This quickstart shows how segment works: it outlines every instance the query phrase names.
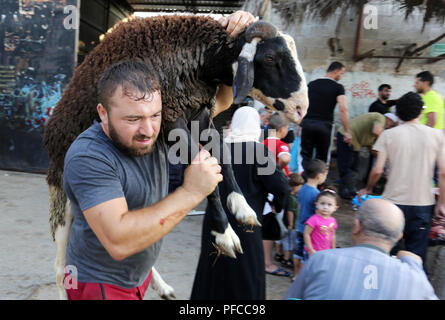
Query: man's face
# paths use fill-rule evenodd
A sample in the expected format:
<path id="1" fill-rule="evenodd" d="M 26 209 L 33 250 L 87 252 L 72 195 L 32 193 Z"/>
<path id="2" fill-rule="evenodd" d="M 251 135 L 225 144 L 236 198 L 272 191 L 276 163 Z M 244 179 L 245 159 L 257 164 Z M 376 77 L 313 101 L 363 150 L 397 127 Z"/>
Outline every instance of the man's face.
<path id="1" fill-rule="evenodd" d="M 416 78 L 415 85 L 414 83 L 414 88 L 415 88 L 417 93 L 421 94 L 424 93 L 426 84 L 427 83 L 423 81 L 422 82 L 420 78 Z"/>
<path id="2" fill-rule="evenodd" d="M 388 100 L 391 94 L 391 89 L 388 88 L 386 87 L 382 89 L 379 93 L 379 95 L 381 99 L 386 101 L 387 100 Z"/>
<path id="3" fill-rule="evenodd" d="M 337 81 L 341 80 L 342 77 L 345 72 L 345 68 L 341 68 L 343 69 L 336 70 L 334 74 L 334 79 Z"/>
<path id="4" fill-rule="evenodd" d="M 138 100 L 125 94 L 120 86 L 115 91 L 112 97 L 109 98 L 109 112 L 105 112 L 101 117 L 104 130 L 111 140 L 122 150 L 134 156 L 142 156 L 152 152 L 157 138 L 160 131 L 162 115 L 162 108 L 161 93 L 157 91 L 151 94 L 147 94 L 145 99 Z"/>
<path id="5" fill-rule="evenodd" d="M 386 117 L 385 118 L 385 129 L 389 129 L 394 127 L 398 125 L 398 123 Z"/>

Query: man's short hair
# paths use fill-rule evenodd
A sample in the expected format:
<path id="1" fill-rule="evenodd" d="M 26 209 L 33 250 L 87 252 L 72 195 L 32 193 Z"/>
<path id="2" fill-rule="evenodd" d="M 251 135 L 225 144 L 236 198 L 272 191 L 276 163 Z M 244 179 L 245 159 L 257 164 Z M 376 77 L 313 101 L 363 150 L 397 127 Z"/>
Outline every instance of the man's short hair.
<path id="1" fill-rule="evenodd" d="M 429 85 L 432 86 L 434 82 L 434 76 L 431 72 L 427 71 L 425 71 L 418 73 L 416 76 L 416 78 L 421 78 L 419 79 L 423 82 L 429 82 Z"/>
<path id="2" fill-rule="evenodd" d="M 289 122 L 282 116 L 281 117 L 280 113 L 276 112 L 271 116 L 269 120 L 268 129 L 277 130 L 278 130 L 283 127 L 287 126 Z"/>
<path id="3" fill-rule="evenodd" d="M 97 88 L 98 94 L 98 102 L 102 104 L 108 112 L 110 109 L 109 99 L 120 85 L 124 93 L 128 96 L 135 100 L 147 100 L 149 95 L 161 89 L 158 78 L 155 71 L 146 64 L 137 61 L 125 60 L 112 65 L 103 72 L 98 82 Z"/>
<path id="4" fill-rule="evenodd" d="M 390 89 L 392 89 L 390 85 L 388 84 L 381 84 L 378 88 L 378 90 L 379 92 L 385 89 L 385 88 Z"/>
<path id="5" fill-rule="evenodd" d="M 321 160 L 317 159 L 313 159 L 309 161 L 309 162 L 305 167 L 305 173 L 308 178 L 314 179 L 319 174 L 325 173 L 328 169 L 328 168 L 325 162 Z"/>
<path id="6" fill-rule="evenodd" d="M 420 95 L 416 93 L 412 92 L 408 92 L 399 99 L 398 100 L 396 106 L 396 115 L 403 121 L 408 121 L 412 120 L 416 118 L 421 114 L 424 104 L 422 99 Z"/>
<path id="7" fill-rule="evenodd" d="M 345 68 L 345 67 L 342 63 L 335 61 L 336 62 L 332 62 L 329 66 L 327 70 L 328 73 L 331 72 Z"/>
<path id="8" fill-rule="evenodd" d="M 387 241 L 393 244 L 397 243 L 400 235 L 404 229 L 404 219 L 399 223 L 395 223 L 389 224 L 384 220 L 385 214 L 377 214 L 373 211 L 376 209 L 372 206 L 365 205 L 366 202 L 358 209 L 356 217 L 359 221 L 363 231 L 363 234 L 367 236 L 374 237 Z"/>

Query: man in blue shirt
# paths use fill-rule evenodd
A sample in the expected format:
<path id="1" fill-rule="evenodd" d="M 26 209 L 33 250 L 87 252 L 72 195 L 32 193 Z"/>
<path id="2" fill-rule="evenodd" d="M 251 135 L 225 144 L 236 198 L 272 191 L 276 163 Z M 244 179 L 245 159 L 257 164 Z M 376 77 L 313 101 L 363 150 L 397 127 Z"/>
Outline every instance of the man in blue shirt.
<path id="1" fill-rule="evenodd" d="M 421 257 L 406 251 L 399 251 L 397 258 L 390 257 L 389 253 L 394 244 L 401 238 L 404 226 L 404 217 L 402 211 L 396 206 L 388 201 L 380 199 L 369 199 L 360 208 L 354 223 L 353 232 L 354 247 L 321 251 L 314 253 L 305 264 L 300 273 L 286 294 L 285 299 L 350 300 L 354 299 L 367 300 L 403 300 L 438 299 L 423 270 Z"/>

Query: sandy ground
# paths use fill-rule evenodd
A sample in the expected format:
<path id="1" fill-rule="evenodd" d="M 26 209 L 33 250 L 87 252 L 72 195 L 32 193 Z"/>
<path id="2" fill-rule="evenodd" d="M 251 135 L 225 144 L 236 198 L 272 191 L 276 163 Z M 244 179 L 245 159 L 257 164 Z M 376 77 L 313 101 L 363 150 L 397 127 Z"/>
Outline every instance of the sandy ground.
<path id="1" fill-rule="evenodd" d="M 0 248 L 0 299 L 27 300 L 47 300 L 58 299 L 53 268 L 56 249 L 49 232 L 48 215 L 48 191 L 44 175 L 22 173 L 7 171 L 0 171 L 0 240 L 3 245 Z M 165 239 L 156 267 L 166 282 L 174 287 L 178 299 L 189 299 L 199 254 L 202 215 L 187 216 Z M 339 226 L 337 234 L 337 244 L 342 247 L 351 245 L 350 232 L 354 214 L 349 204 L 344 202 L 336 215 Z M 266 279 L 267 287 L 267 300 L 281 300 L 291 284 L 289 278 L 267 275 Z M 159 299 L 154 291 L 149 289 L 144 299 Z M 203 203 L 197 209 L 202 209 Z"/>

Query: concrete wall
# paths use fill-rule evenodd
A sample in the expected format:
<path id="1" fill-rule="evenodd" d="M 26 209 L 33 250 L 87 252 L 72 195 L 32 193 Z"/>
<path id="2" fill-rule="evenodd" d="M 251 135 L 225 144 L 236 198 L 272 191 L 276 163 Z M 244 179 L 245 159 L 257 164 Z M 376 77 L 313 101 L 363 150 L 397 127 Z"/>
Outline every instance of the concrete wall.
<path id="1" fill-rule="evenodd" d="M 297 46 L 299 57 L 307 77 L 308 82 L 324 75 L 326 69 L 331 62 L 338 61 L 344 63 L 347 67 L 346 73 L 340 83 L 345 86 L 351 118 L 367 111 L 369 106 L 377 97 L 377 87 L 383 83 L 389 83 L 393 88 L 392 98 L 397 98 L 408 91 L 412 91 L 416 73 L 427 69 L 436 75 L 435 89 L 445 96 L 445 60 L 428 65 L 427 60 L 405 60 L 397 74 L 395 70 L 399 59 L 366 59 L 357 63 L 353 61 L 354 46 L 358 19 L 358 13 L 351 9 L 347 11 L 338 31 L 337 37 L 344 52 L 335 52 L 335 57 L 328 44 L 328 40 L 335 37 L 338 18 L 342 15 L 340 8 L 334 16 L 325 22 L 314 19 L 304 21 L 287 26 L 278 13 L 274 10 L 271 16 L 271 22 L 287 33 L 294 37 Z M 377 29 L 365 29 L 362 24 L 359 54 L 363 53 L 375 48 L 375 55 L 402 55 L 401 48 L 411 43 L 415 43 L 419 46 L 424 44 L 444 33 L 445 27 L 443 23 L 429 23 L 422 32 L 423 20 L 423 12 L 414 12 L 406 21 L 404 11 L 399 11 L 397 6 L 391 0 L 386 1 L 374 1 L 369 3 L 377 8 Z M 422 55 L 429 56 L 430 48 L 424 51 Z M 445 38 L 440 42 L 445 44 Z M 365 14 L 364 18 L 370 16 Z"/>

